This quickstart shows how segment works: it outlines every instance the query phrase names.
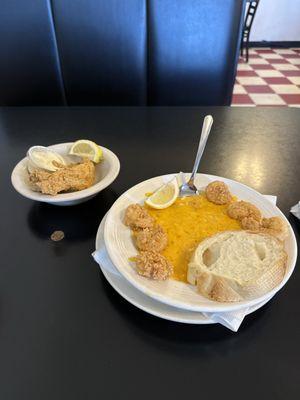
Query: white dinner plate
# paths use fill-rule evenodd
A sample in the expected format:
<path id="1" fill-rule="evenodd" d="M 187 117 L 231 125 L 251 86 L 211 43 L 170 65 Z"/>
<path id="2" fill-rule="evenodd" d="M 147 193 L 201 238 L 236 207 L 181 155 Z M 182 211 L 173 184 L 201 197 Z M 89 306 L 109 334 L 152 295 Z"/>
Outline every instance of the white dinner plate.
<path id="1" fill-rule="evenodd" d="M 138 308 L 150 314 L 166 320 L 189 324 L 213 324 L 217 322 L 200 312 L 196 312 L 173 307 L 155 300 L 141 292 L 132 285 L 121 275 L 112 262 L 106 250 L 104 240 L 104 228 L 106 217 L 105 215 L 100 224 L 97 233 L 95 246 L 96 250 L 101 252 L 101 261 L 97 259 L 97 261 L 104 276 L 111 286 L 127 301 Z M 271 299 L 271 297 L 263 302 L 249 308 L 246 315 L 250 314 L 260 308 Z"/>
<path id="2" fill-rule="evenodd" d="M 138 203 L 142 204 L 145 197 L 145 193 L 154 191 L 177 174 L 171 174 L 153 178 L 140 183 L 131 188 L 118 198 L 111 208 L 107 216 L 104 231 L 104 238 L 107 251 L 114 265 L 125 278 L 134 286 L 143 293 L 148 296 L 163 303 L 182 309 L 199 312 L 220 312 L 237 310 L 259 304 L 275 294 L 281 288 L 282 288 L 292 274 L 296 262 L 297 252 L 297 246 L 295 237 L 292 228 L 282 212 L 262 195 L 256 191 L 246 186 L 235 181 L 211 175 L 197 174 L 195 182 L 197 187 L 204 187 L 213 180 L 222 180 L 228 185 L 232 194 L 242 200 L 248 201 L 257 206 L 265 217 L 278 216 L 285 220 L 289 228 L 289 235 L 285 242 L 285 248 L 288 255 L 288 259 L 285 276 L 281 283 L 272 290 L 260 297 L 246 301 L 232 303 L 218 302 L 212 301 L 197 293 L 195 286 L 191 285 L 171 279 L 164 281 L 156 281 L 148 279 L 137 274 L 134 263 L 128 260 L 137 254 L 137 251 L 132 240 L 130 229 L 123 224 L 124 213 L 127 207 L 133 203 Z"/>
<path id="3" fill-rule="evenodd" d="M 58 194 L 54 196 L 44 194 L 32 190 L 27 183 L 28 175 L 27 168 L 28 158 L 26 157 L 21 160 L 15 167 L 12 173 L 11 178 L 12 184 L 17 191 L 23 196 L 33 200 L 62 206 L 74 205 L 89 200 L 112 183 L 118 175 L 120 168 L 120 163 L 118 157 L 110 150 L 101 146 L 103 153 L 103 159 L 100 163 L 95 165 L 95 183 L 90 187 L 86 189 L 78 191 Z M 73 143 L 62 143 L 54 145 L 48 146 L 48 148 L 62 155 L 70 163 L 82 160 L 81 158 L 74 156 L 68 156 L 69 151 Z"/>

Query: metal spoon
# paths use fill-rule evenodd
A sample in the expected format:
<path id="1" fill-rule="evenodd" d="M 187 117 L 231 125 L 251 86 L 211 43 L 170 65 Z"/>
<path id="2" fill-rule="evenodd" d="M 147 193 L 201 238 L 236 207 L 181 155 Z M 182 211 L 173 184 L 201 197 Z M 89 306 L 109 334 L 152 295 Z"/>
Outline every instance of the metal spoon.
<path id="1" fill-rule="evenodd" d="M 213 119 L 211 115 L 207 115 L 204 119 L 202 130 L 199 142 L 198 149 L 193 169 L 190 179 L 187 183 L 183 183 L 180 187 L 179 197 L 191 196 L 199 194 L 198 190 L 194 183 L 195 176 L 197 172 L 201 158 L 203 154 L 207 141 L 213 123 Z"/>

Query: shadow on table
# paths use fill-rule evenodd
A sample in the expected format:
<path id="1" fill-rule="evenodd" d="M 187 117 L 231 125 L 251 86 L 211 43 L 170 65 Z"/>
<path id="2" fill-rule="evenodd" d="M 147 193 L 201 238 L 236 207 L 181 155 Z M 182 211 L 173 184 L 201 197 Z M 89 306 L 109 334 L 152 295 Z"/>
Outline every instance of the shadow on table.
<path id="1" fill-rule="evenodd" d="M 82 204 L 71 206 L 56 206 L 45 203 L 35 202 L 28 213 L 28 225 L 32 232 L 40 238 L 49 239 L 52 233 L 57 230 L 63 231 L 65 235 L 65 240 L 85 240 L 95 236 L 100 222 L 103 217 L 117 198 L 117 194 L 112 189 L 107 189 L 90 200 Z"/>
<path id="2" fill-rule="evenodd" d="M 168 349 L 164 346 L 174 346 L 180 353 L 192 355 L 196 356 L 198 350 L 202 355 L 206 350 L 210 352 L 220 344 L 222 346 L 226 342 L 226 346 L 221 350 L 227 352 L 235 351 L 235 345 L 238 341 L 238 347 L 247 347 L 252 343 L 255 336 L 259 335 L 264 327 L 270 306 L 272 301 L 256 312 L 246 317 L 238 333 L 235 333 L 224 327 L 218 324 L 202 325 L 197 325 L 183 324 L 164 320 L 146 313 L 138 309 L 130 304 L 116 293 L 102 275 L 102 281 L 103 289 L 106 293 L 109 300 L 122 319 L 130 326 L 130 330 L 136 334 L 137 338 L 162 349 Z"/>

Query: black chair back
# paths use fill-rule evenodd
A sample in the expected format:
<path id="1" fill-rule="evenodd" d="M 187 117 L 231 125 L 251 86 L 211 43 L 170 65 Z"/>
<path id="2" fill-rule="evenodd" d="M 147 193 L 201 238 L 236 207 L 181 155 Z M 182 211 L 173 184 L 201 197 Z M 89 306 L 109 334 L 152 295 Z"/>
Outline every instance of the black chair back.
<path id="1" fill-rule="evenodd" d="M 0 4 L 0 105 L 219 105 L 230 104 L 241 37 L 242 19 L 244 8 L 244 0 L 66 0 L 3 0 Z"/>

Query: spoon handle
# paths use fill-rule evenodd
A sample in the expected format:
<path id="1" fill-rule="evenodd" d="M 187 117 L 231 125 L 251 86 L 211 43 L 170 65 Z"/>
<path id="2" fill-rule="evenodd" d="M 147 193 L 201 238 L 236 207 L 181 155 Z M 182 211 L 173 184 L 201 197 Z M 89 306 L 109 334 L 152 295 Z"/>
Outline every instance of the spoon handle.
<path id="1" fill-rule="evenodd" d="M 198 149 L 193 169 L 191 176 L 188 183 L 194 183 L 195 173 L 196 175 L 199 165 L 200 161 L 206 145 L 207 141 L 213 122 L 213 118 L 211 115 L 207 115 L 204 119 L 202 130 L 199 142 Z"/>

